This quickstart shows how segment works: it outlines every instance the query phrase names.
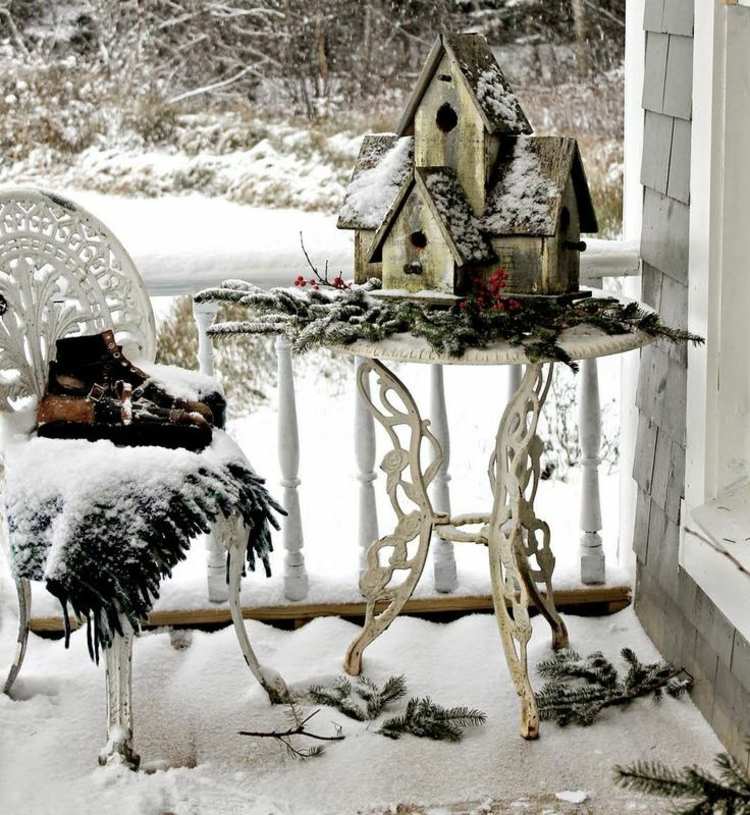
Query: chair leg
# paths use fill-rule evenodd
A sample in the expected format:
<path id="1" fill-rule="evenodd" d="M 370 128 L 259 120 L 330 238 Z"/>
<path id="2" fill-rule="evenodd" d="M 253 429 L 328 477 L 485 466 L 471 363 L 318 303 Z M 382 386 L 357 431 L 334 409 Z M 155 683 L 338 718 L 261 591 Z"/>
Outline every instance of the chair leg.
<path id="1" fill-rule="evenodd" d="M 226 552 L 219 529 L 214 528 L 206 537 L 207 583 L 209 603 L 225 603 L 228 598 L 228 590 L 226 576 Z"/>
<path id="2" fill-rule="evenodd" d="M 18 676 L 24 660 L 28 641 L 32 595 L 30 581 L 24 578 L 20 578 L 15 580 L 18 603 L 18 626 L 16 652 L 3 688 L 3 693 L 8 694 Z"/>
<path id="3" fill-rule="evenodd" d="M 253 651 L 246 629 L 241 609 L 240 590 L 246 555 L 247 535 L 241 520 L 237 518 L 223 522 L 222 532 L 229 555 L 229 607 L 236 635 L 246 664 L 273 704 L 290 702 L 291 696 L 283 677 L 275 671 L 261 664 Z"/>
<path id="4" fill-rule="evenodd" d="M 134 752 L 133 745 L 132 678 L 132 651 L 134 632 L 128 621 L 121 617 L 122 635 L 115 635 L 111 645 L 105 650 L 107 702 L 107 742 L 104 748 L 100 751 L 98 760 L 100 765 L 118 764 L 135 770 L 139 767 L 140 757 Z"/>

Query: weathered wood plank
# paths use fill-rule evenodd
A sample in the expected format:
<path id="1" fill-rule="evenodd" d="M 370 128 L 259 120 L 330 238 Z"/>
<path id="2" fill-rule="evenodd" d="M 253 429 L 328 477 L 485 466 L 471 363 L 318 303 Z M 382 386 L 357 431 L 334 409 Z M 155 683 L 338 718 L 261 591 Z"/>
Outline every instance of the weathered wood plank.
<path id="1" fill-rule="evenodd" d="M 661 30 L 674 34 L 692 37 L 694 26 L 694 4 L 693 0 L 663 0 L 663 14 L 661 22 Z"/>
<path id="2" fill-rule="evenodd" d="M 641 255 L 643 260 L 679 281 L 687 283 L 689 236 L 689 207 L 679 201 L 670 198 L 646 187 L 644 191 L 644 201 L 643 224 L 641 240 Z"/>
<path id="3" fill-rule="evenodd" d="M 689 190 L 690 178 L 691 142 L 691 122 L 675 117 L 672 137 L 667 194 L 686 204 L 690 202 Z"/>
<path id="4" fill-rule="evenodd" d="M 637 494 L 636 511 L 633 544 L 633 549 L 639 562 L 645 565 L 647 563 L 649 539 L 648 532 L 650 517 L 650 507 L 651 503 L 649 494 L 639 488 Z M 639 569 L 639 574 L 647 575 L 648 573 Z"/>
<path id="5" fill-rule="evenodd" d="M 664 276 L 661 271 L 650 265 L 649 263 L 643 262 L 642 267 L 641 294 L 641 300 L 656 310 L 661 313 L 662 283 Z"/>
<path id="6" fill-rule="evenodd" d="M 648 110 L 645 112 L 643 157 L 640 180 L 643 185 L 666 195 L 669 179 L 670 158 L 673 140 L 674 118 Z"/>
<path id="7" fill-rule="evenodd" d="M 680 503 L 684 490 L 685 450 L 666 433 L 661 433 L 657 440 L 651 489 L 652 498 L 659 506 L 673 523 L 679 523 L 680 509 Z"/>
<path id="8" fill-rule="evenodd" d="M 663 31 L 663 20 L 665 0 L 645 0 L 644 13 L 644 19 L 643 24 L 644 30 L 651 32 L 659 32 Z"/>
<path id="9" fill-rule="evenodd" d="M 643 108 L 659 113 L 663 112 L 664 92 L 665 85 L 668 45 L 668 35 L 649 31 L 646 37 L 646 44 L 644 76 L 644 83 L 642 103 Z"/>
<path id="10" fill-rule="evenodd" d="M 685 119 L 690 119 L 692 115 L 692 81 L 693 59 L 693 38 L 676 35 L 669 35 L 669 41 L 663 101 L 663 113 Z"/>
<path id="11" fill-rule="evenodd" d="M 242 607 L 243 618 L 269 622 L 312 619 L 323 616 L 364 617 L 366 604 L 362 602 L 332 603 L 303 603 L 278 606 Z M 412 598 L 408 600 L 402 613 L 412 614 L 472 613 L 494 609 L 491 595 L 469 596 L 441 595 L 427 598 Z M 590 586 L 554 591 L 556 607 L 568 607 L 573 609 L 579 606 L 616 604 L 631 601 L 631 590 L 629 585 L 612 586 Z M 220 624 L 231 621 L 229 610 L 226 606 L 156 612 L 149 616 L 148 625 L 152 627 L 178 625 L 205 625 Z M 38 632 L 63 632 L 62 618 L 57 616 L 32 617 L 31 630 Z M 75 620 L 71 620 L 72 627 L 77 627 Z"/>
<path id="12" fill-rule="evenodd" d="M 633 468 L 633 477 L 641 490 L 650 494 L 652 490 L 652 484 L 654 465 L 655 451 L 658 445 L 658 426 L 652 422 L 648 416 L 641 414 L 639 418 L 637 434 L 636 451 Z"/>

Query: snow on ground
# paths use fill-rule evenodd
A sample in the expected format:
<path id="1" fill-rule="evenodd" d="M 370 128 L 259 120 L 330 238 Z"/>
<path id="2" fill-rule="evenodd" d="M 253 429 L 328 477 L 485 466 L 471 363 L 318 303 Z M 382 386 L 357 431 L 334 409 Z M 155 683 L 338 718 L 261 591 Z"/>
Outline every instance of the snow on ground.
<path id="1" fill-rule="evenodd" d="M 304 552 L 311 586 L 305 603 L 361 601 L 358 590 L 357 495 L 353 441 L 353 380 L 349 380 L 339 392 L 332 391 L 331 384 L 320 376 L 311 358 L 297 384 L 297 399 L 300 434 L 300 494 L 305 540 Z M 452 431 L 450 464 L 452 501 L 454 513 L 489 511 L 492 503 L 486 469 L 492 453 L 499 417 L 506 401 L 506 370 L 448 366 L 444 372 L 448 413 Z M 560 589 L 580 586 L 578 556 L 580 491 L 579 472 L 573 469 L 569 483 L 552 480 L 541 482 L 536 508 L 539 515 L 551 524 L 553 547 L 558 560 L 553 584 Z M 275 393 L 270 404 L 255 413 L 230 423 L 229 432 L 236 438 L 258 472 L 266 478 L 272 493 L 283 502 L 277 448 L 277 410 Z M 165 582 L 155 610 L 207 608 L 204 546 L 196 541 L 187 560 L 176 567 L 172 579 Z M 603 533 L 608 560 L 608 583 L 621 585 L 629 583 L 628 573 L 617 565 L 618 497 L 618 475 L 606 475 L 604 468 L 601 486 L 604 528 Z M 288 604 L 283 595 L 283 549 L 279 533 L 274 534 L 273 578 L 269 580 L 260 572 L 250 574 L 243 582 L 242 601 L 247 607 Z M 456 545 L 460 594 L 485 595 L 491 593 L 486 548 Z M 386 534 L 392 516 L 379 463 L 388 449 L 386 435 L 378 430 L 375 485 L 381 533 Z M 413 391 L 418 404 L 429 409 L 429 367 L 421 365 L 401 366 L 396 370 Z M 34 595 L 34 616 L 59 615 L 58 602 L 38 585 Z M 606 403 L 617 368 L 617 360 L 602 361 L 602 402 Z M 414 596 L 423 597 L 436 595 L 431 567 L 429 563 Z"/>
<path id="2" fill-rule="evenodd" d="M 412 695 L 430 695 L 440 704 L 477 706 L 488 714 L 487 726 L 468 732 L 461 744 L 437 743 L 406 736 L 395 742 L 376 734 L 377 725 L 353 722 L 327 707 L 314 719 L 318 732 L 333 734 L 334 722 L 342 725 L 346 740 L 331 745 L 324 756 L 307 762 L 292 761 L 272 739 L 255 740 L 237 735 L 239 729 L 271 730 L 286 727 L 286 709 L 272 708 L 247 671 L 230 628 L 212 634 L 196 631 L 172 639 L 166 631 L 141 636 L 134 645 L 136 748 L 146 763 L 164 762 L 171 768 L 150 774 L 96 768 L 96 755 L 104 740 L 104 674 L 87 659 L 84 632 L 75 632 L 69 652 L 59 643 L 32 636 L 27 661 L 12 698 L 0 697 L 0 810 L 5 815 L 213 815 L 332 815 L 382 811 L 401 802 L 441 805 L 465 801 L 503 800 L 511 812 L 532 810 L 518 803 L 548 795 L 547 814 L 580 811 L 555 799 L 555 793 L 587 792 L 586 813 L 665 812 L 653 802 L 613 788 L 611 766 L 643 758 L 674 763 L 707 763 L 721 746 L 690 700 L 639 701 L 625 712 L 609 710 L 589 729 L 543 723 L 541 740 L 526 743 L 518 735 L 518 705 L 503 659 L 494 618 L 473 614 L 446 625 L 402 617 L 370 648 L 365 657 L 367 673 L 380 683 L 392 674 L 405 673 Z M 262 661 L 280 671 L 297 689 L 339 674 L 343 653 L 359 628 L 338 618 L 320 618 L 295 631 L 281 631 L 251 620 L 247 629 Z M 613 658 L 623 646 L 633 647 L 644 660 L 659 656 L 629 609 L 609 618 L 566 617 L 574 647 L 585 652 L 600 649 Z M 549 651 L 549 633 L 540 623 L 529 646 L 532 666 Z M 1 655 L 11 653 L 13 634 L 7 617 L 0 631 Z"/>
<path id="3" fill-rule="evenodd" d="M 260 286 L 291 285 L 296 275 L 307 270 L 300 246 L 300 231 L 313 262 L 322 270 L 327 259 L 331 271 L 351 275 L 353 252 L 353 232 L 335 229 L 336 215 L 290 209 L 273 209 L 254 207 L 196 195 L 182 197 L 164 196 L 157 199 L 124 198 L 89 192 L 68 192 L 64 193 L 104 222 L 119 239 L 131 255 L 151 295 L 190 293 L 232 277 L 250 279 Z"/>

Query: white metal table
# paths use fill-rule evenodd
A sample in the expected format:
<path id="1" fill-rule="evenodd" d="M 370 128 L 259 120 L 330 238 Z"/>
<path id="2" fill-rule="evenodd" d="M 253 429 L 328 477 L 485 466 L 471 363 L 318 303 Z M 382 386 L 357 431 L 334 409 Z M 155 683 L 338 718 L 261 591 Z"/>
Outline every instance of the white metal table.
<path id="1" fill-rule="evenodd" d="M 543 445 L 536 431 L 553 372 L 554 362 L 530 362 L 522 348 L 502 341 L 480 349 L 468 349 L 461 358 L 436 353 L 425 340 L 402 333 L 376 343 L 361 341 L 334 350 L 361 358 L 357 370 L 357 387 L 370 413 L 385 429 L 393 446 L 380 463 L 386 475 L 386 490 L 396 516 L 394 531 L 374 541 L 367 551 L 365 567 L 360 578 L 360 589 L 367 601 L 364 628 L 348 649 L 344 668 L 351 675 L 361 674 L 364 650 L 392 623 L 414 591 L 424 568 L 433 534 L 441 541 L 487 545 L 495 612 L 508 667 L 521 703 L 521 735 L 529 740 L 539 736 L 539 716 L 528 674 L 527 647 L 532 631 L 528 605 L 533 602 L 551 626 L 553 649 L 567 647 L 569 635 L 555 607 L 551 581 L 555 563 L 549 526 L 534 511 Z M 435 510 L 427 490 L 443 464 L 441 445 L 406 386 L 383 363 L 387 361 L 449 365 L 525 365 L 520 382 L 502 414 L 488 471 L 493 497 L 493 507 L 487 514 L 455 515 Z M 652 340 L 641 332 L 611 335 L 589 326 L 578 326 L 561 333 L 559 344 L 573 360 L 586 360 L 636 349 Z"/>

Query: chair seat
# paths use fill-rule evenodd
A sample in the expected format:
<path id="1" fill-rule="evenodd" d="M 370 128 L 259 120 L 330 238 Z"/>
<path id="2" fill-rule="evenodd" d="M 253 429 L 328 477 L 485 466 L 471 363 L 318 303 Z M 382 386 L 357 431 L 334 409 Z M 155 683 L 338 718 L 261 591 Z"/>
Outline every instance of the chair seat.
<path id="1" fill-rule="evenodd" d="M 237 445 L 223 430 L 214 430 L 212 444 L 200 453 L 160 447 L 117 447 L 108 441 L 63 440 L 32 437 L 12 440 L 6 449 L 6 506 L 12 567 L 16 579 L 45 580 L 48 591 L 94 624 L 94 642 L 106 645 L 117 630 L 117 615 L 123 613 L 135 628 L 146 617 L 158 592 L 159 583 L 185 555 L 191 539 L 198 533 L 208 533 L 217 518 L 239 516 L 250 533 L 247 560 L 252 569 L 257 556 L 266 565 L 271 546 L 269 524 L 276 526 L 272 513 L 277 507 Z"/>

